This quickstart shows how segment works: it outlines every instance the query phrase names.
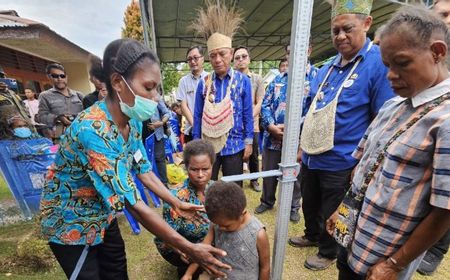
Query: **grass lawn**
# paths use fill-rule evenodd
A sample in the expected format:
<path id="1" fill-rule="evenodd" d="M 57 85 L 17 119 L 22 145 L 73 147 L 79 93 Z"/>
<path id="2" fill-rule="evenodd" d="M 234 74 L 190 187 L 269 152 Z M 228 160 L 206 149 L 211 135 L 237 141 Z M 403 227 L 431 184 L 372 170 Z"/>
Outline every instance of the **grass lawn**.
<path id="1" fill-rule="evenodd" d="M 176 279 L 176 271 L 173 267 L 166 263 L 158 253 L 152 241 L 153 237 L 151 234 L 145 231 L 139 235 L 133 235 L 129 226 L 122 215 L 119 220 L 127 250 L 128 268 L 130 279 L 143 279 L 168 280 Z M 306 257 L 316 252 L 317 248 L 302 249 L 294 248 L 288 245 L 284 265 L 283 279 L 301 280 L 304 279 L 337 279 L 337 271 L 334 266 L 324 271 L 318 272 L 313 272 L 302 267 Z M 15 248 L 17 241 L 28 233 L 31 228 L 37 226 L 31 222 L 28 222 L 0 228 L 0 259 L 7 257 L 14 253 Z M 14 271 L 7 271 L 0 274 L 0 279 L 64 279 L 64 275 L 58 266 L 53 270 L 46 273 L 39 273 L 31 275 L 18 274 Z M 446 280 L 450 279 L 450 257 L 448 254 L 437 272 L 431 277 L 424 277 L 418 274 L 414 276 L 413 280 Z M 275 209 L 257 217 L 267 226 L 267 228 L 272 246 L 275 229 L 276 210 Z M 259 202 L 259 198 L 260 194 L 253 191 L 248 188 L 244 188 L 248 199 L 248 209 L 252 212 Z M 298 225 L 289 224 L 289 235 L 301 235 L 304 229 L 303 219 Z"/>
<path id="2" fill-rule="evenodd" d="M 7 186 L 6 182 L 2 176 L 1 172 L 0 174 L 0 202 L 1 204 L 1 200 L 5 199 L 9 199 L 13 198 L 11 191 L 10 191 L 8 186 Z"/>

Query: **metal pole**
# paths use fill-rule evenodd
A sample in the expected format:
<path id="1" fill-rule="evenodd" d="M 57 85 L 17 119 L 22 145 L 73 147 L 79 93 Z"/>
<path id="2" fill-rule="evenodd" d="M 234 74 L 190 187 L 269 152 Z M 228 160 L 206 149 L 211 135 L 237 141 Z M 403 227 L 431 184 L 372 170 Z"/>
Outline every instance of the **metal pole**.
<path id="1" fill-rule="evenodd" d="M 146 46 L 151 47 L 150 44 L 149 32 L 148 19 L 146 10 L 145 1 L 143 0 L 139 0 L 139 4 L 141 16 L 141 24 L 143 28 L 143 32 L 144 42 Z"/>
<path id="2" fill-rule="evenodd" d="M 157 54 L 156 40 L 154 20 L 153 13 L 153 9 L 152 0 L 139 0 L 140 5 L 141 17 L 141 22 L 143 27 L 144 39 L 144 43 L 150 48 Z M 163 80 L 161 80 L 161 93 L 163 97 L 164 95 Z"/>
<path id="3" fill-rule="evenodd" d="M 282 276 L 288 233 L 288 224 L 294 183 L 297 179 L 299 168 L 296 158 L 298 148 L 301 120 L 303 98 L 305 75 L 306 77 L 307 49 L 308 51 L 313 4 L 313 0 L 295 0 L 294 4 L 290 43 L 292 52 L 290 53 L 288 84 L 287 105 L 285 121 L 285 134 L 283 138 L 282 156 L 281 160 L 280 169 L 283 175 L 280 181 L 281 187 L 278 197 L 279 204 L 274 242 L 272 265 L 272 280 L 281 280 Z"/>

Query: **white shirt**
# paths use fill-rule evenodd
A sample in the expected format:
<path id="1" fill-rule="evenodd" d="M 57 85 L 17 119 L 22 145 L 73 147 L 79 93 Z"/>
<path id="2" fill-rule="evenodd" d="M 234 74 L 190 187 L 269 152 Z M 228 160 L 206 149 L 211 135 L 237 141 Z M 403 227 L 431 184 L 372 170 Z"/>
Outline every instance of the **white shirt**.
<path id="1" fill-rule="evenodd" d="M 194 113 L 195 95 L 199 81 L 205 77 L 208 73 L 204 70 L 197 79 L 192 73 L 190 73 L 184 76 L 180 79 L 179 84 L 177 91 L 176 97 L 179 102 L 185 100 L 189 109 L 193 115 Z M 184 134 L 189 135 L 191 130 L 192 126 L 187 120 L 185 120 L 184 127 Z"/>
<path id="2" fill-rule="evenodd" d="M 29 111 L 31 118 L 33 124 L 35 124 L 35 116 L 38 112 L 39 106 L 39 101 L 36 99 L 35 99 L 31 101 L 29 100 L 24 100 L 24 103 L 27 108 Z"/>

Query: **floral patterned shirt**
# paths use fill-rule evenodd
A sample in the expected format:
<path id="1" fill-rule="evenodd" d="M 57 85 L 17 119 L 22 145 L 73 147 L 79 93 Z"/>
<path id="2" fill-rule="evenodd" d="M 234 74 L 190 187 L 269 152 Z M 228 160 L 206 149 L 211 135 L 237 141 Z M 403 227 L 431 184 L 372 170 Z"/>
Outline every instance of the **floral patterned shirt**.
<path id="1" fill-rule="evenodd" d="M 50 168 L 46 180 L 41 199 L 41 220 L 42 232 L 50 242 L 69 245 L 96 245 L 102 243 L 105 231 L 117 211 L 122 211 L 125 204 L 125 198 L 132 206 L 141 198 L 137 191 L 130 170 L 138 174 L 149 172 L 151 165 L 144 156 L 146 153 L 141 140 L 141 123 L 134 120 L 129 120 L 130 132 L 126 142 L 113 121 L 105 102 L 101 101 L 81 112 L 66 131 L 60 143 L 60 148 L 56 155 L 55 162 Z"/>
<path id="2" fill-rule="evenodd" d="M 167 203 L 164 203 L 163 210 L 163 218 L 170 226 L 189 241 L 193 243 L 201 243 L 208 232 L 210 223 L 206 213 L 201 213 L 205 221 L 200 224 L 195 224 L 191 221 L 179 216 Z M 184 181 L 183 185 L 179 188 L 171 190 L 172 195 L 176 196 L 180 201 L 200 205 L 204 205 L 204 197 L 199 197 L 194 187 L 190 185 L 189 178 Z M 172 252 L 172 249 L 166 245 L 161 239 L 155 237 L 154 242 L 159 252 L 164 255 Z M 213 181 L 210 181 L 207 185 L 206 190 L 212 185 Z"/>

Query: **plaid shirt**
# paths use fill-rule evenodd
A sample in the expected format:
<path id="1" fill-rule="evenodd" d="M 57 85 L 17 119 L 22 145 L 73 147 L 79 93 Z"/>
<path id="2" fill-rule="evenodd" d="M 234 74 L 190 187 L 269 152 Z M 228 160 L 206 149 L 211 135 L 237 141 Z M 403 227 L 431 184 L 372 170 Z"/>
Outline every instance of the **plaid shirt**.
<path id="1" fill-rule="evenodd" d="M 351 268 L 358 274 L 365 274 L 370 267 L 377 263 L 379 259 L 391 256 L 404 244 L 415 229 L 434 207 L 450 209 L 450 136 L 450 101 L 448 98 L 407 130 L 390 145 L 384 159 L 367 189 L 348 261 Z M 450 91 L 450 78 L 429 89 L 410 99 L 397 97 L 387 102 L 366 132 L 358 147 L 352 155 L 360 160 L 353 179 L 352 190 L 357 193 L 364 179 L 364 175 L 373 165 L 379 153 L 396 132 L 413 118 L 418 116 L 428 102 L 434 100 Z"/>

